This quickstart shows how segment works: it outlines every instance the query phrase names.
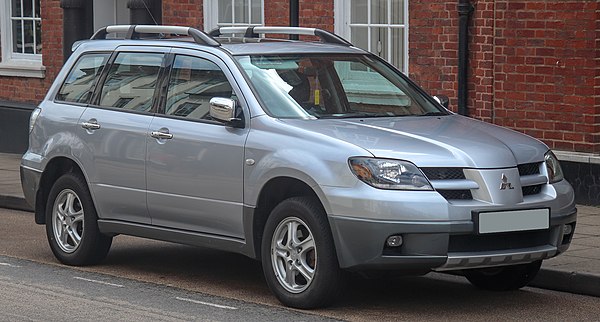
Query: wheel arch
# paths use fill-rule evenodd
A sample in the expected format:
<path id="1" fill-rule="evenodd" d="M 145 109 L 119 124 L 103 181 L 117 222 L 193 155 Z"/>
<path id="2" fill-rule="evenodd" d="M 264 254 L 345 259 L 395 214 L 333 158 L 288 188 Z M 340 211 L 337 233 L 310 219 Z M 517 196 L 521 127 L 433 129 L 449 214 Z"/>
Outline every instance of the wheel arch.
<path id="1" fill-rule="evenodd" d="M 58 178 L 67 173 L 75 173 L 81 176 L 85 179 L 85 176 L 79 164 L 72 159 L 63 156 L 59 156 L 48 161 L 40 179 L 40 184 L 36 195 L 35 210 L 35 222 L 38 224 L 45 224 L 46 220 L 45 216 L 46 212 L 47 199 L 53 184 Z"/>
<path id="2" fill-rule="evenodd" d="M 318 200 L 323 208 L 324 213 L 326 213 L 326 207 L 318 192 L 322 192 L 304 181 L 294 177 L 284 176 L 272 178 L 264 184 L 258 195 L 258 199 L 254 211 L 252 219 L 251 227 L 253 234 L 247 238 L 252 238 L 253 242 L 254 258 L 261 259 L 261 243 L 266 222 L 271 212 L 278 204 L 287 199 L 293 197 L 313 197 Z"/>

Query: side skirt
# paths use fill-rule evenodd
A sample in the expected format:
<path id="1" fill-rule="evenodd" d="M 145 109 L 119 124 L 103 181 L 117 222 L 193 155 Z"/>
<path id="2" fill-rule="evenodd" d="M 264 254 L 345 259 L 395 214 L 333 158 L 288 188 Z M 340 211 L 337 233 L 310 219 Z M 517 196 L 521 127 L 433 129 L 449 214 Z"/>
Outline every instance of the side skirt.
<path id="1" fill-rule="evenodd" d="M 254 250 L 252 245 L 241 239 L 224 236 L 202 233 L 168 228 L 142 224 L 113 220 L 98 219 L 98 227 L 101 232 L 108 235 L 114 235 L 121 234 L 134 236 L 189 245 L 211 248 L 226 251 L 238 253 L 254 258 Z"/>

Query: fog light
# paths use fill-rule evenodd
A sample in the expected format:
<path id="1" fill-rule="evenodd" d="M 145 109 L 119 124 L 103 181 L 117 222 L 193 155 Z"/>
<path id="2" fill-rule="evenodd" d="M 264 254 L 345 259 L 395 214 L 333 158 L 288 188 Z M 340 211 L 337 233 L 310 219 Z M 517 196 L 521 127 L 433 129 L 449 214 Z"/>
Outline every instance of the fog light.
<path id="1" fill-rule="evenodd" d="M 568 224 L 564 226 L 563 231 L 563 235 L 569 235 L 573 232 L 573 228 L 572 225 Z"/>
<path id="2" fill-rule="evenodd" d="M 392 247 L 398 247 L 402 245 L 403 241 L 403 240 L 402 236 L 398 235 L 396 235 L 388 237 L 387 242 L 387 246 Z"/>

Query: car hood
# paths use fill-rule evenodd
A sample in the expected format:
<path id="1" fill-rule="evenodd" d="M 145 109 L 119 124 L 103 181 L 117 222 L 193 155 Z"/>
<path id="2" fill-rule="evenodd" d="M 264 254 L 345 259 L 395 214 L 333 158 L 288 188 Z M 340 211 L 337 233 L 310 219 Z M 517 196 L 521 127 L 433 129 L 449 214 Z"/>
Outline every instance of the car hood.
<path id="1" fill-rule="evenodd" d="M 518 164 L 543 161 L 548 147 L 538 140 L 515 131 L 480 121 L 457 115 L 443 116 L 400 117 L 378 118 L 350 119 L 286 120 L 284 122 L 302 129 L 320 133 L 359 146 L 368 151 L 376 157 L 408 160 L 421 167 L 453 167 L 492 168 L 513 167 Z"/>

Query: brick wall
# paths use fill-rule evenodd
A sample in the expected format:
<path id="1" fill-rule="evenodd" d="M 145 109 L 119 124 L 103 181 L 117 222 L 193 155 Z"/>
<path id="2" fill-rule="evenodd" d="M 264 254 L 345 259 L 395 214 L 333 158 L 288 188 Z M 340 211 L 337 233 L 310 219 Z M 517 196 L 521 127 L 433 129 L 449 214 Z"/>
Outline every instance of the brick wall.
<path id="1" fill-rule="evenodd" d="M 171 25 L 190 26 L 198 29 L 203 30 L 203 0 L 162 0 L 162 11 L 163 15 L 162 19 L 162 23 L 166 25 Z"/>
<path id="2" fill-rule="evenodd" d="M 264 13 L 265 25 L 278 26 L 285 26 L 289 25 L 289 0 L 265 0 Z"/>
<path id="3" fill-rule="evenodd" d="M 42 53 L 43 64 L 46 68 L 46 76 L 42 79 L 36 78 L 6 77 L 0 76 L 0 100 L 12 101 L 37 104 L 43 99 L 49 86 L 51 85 L 63 62 L 62 47 L 62 10 L 60 7 L 60 0 L 46 0 L 41 2 L 42 32 Z"/>
<path id="4" fill-rule="evenodd" d="M 594 0 L 560 1 L 532 1 L 496 0 L 498 19 L 496 24 L 495 73 L 495 89 L 494 100 L 495 122 L 529 134 L 544 140 L 551 148 L 589 152 L 600 152 L 598 136 L 600 132 L 600 105 L 595 104 L 600 91 L 595 86 L 595 77 L 598 72 L 596 59 L 597 49 L 596 43 L 598 2 Z"/>
<path id="5" fill-rule="evenodd" d="M 458 16 L 456 8 L 457 1 L 412 0 L 409 4 L 409 76 L 432 94 L 444 94 L 450 97 L 451 108 L 456 111 L 457 98 L 456 100 L 458 62 L 457 58 L 458 42 Z"/>
<path id="6" fill-rule="evenodd" d="M 470 116 L 512 128 L 541 139 L 553 149 L 599 153 L 600 147 L 600 67 L 600 20 L 600 3 L 594 0 L 560 1 L 526 0 L 472 0 L 475 7 L 470 26 L 469 96 L 468 103 Z M 456 110 L 457 37 L 458 29 L 457 1 L 437 0 L 412 0 L 410 4 L 409 70 L 411 77 L 431 93 L 443 93 L 451 98 L 452 109 Z"/>

